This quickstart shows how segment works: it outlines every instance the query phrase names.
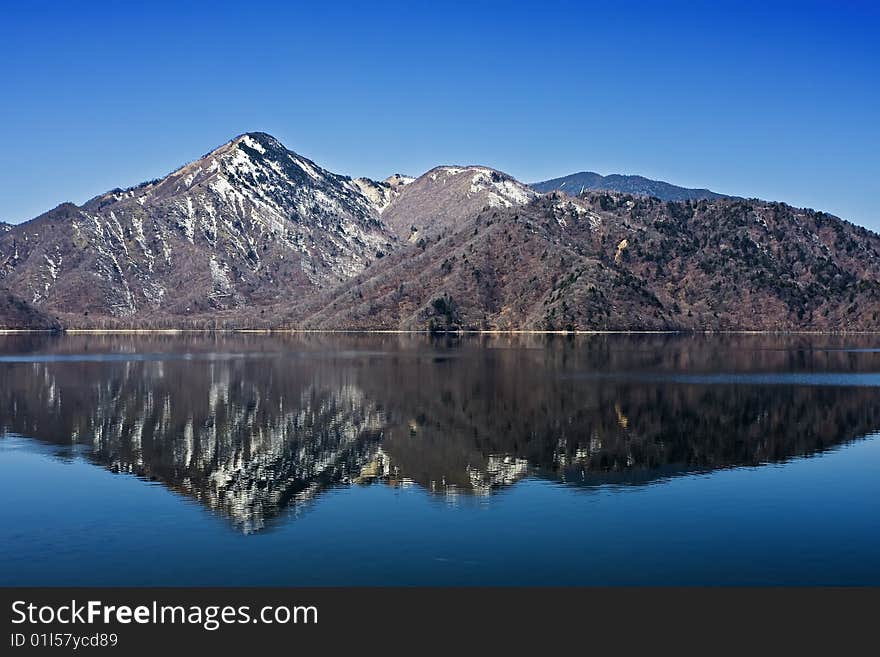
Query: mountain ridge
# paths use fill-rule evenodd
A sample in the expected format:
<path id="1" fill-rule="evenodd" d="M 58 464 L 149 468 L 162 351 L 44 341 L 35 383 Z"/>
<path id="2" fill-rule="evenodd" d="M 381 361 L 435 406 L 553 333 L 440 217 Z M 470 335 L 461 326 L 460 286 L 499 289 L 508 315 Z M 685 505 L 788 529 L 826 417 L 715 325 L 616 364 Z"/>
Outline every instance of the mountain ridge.
<path id="1" fill-rule="evenodd" d="M 805 326 L 822 330 L 876 328 L 880 314 L 880 236 L 824 214 L 772 203 L 731 199 L 674 203 L 629 195 L 592 192 L 575 199 L 558 193 L 541 196 L 522 208 L 485 209 L 468 222 L 420 243 L 407 245 L 344 284 L 316 297 L 312 306 L 295 308 L 288 317 L 294 327 L 324 329 L 340 325 L 363 330 L 390 328 L 406 330 L 796 330 Z"/>
<path id="2" fill-rule="evenodd" d="M 254 328 L 452 330 L 713 330 L 880 330 L 880 236 L 831 215 L 781 204 L 723 196 L 664 201 L 655 194 L 587 191 L 572 196 L 556 190 L 542 193 L 503 172 L 481 165 L 441 165 L 415 178 L 396 174 L 381 181 L 335 174 L 291 150 L 264 132 L 242 134 L 160 179 L 102 193 L 79 206 L 67 202 L 23 224 L 0 228 L 0 288 L 16 301 L 0 311 L 0 327 L 32 316 L 35 324 L 77 328 Z"/>
<path id="3" fill-rule="evenodd" d="M 542 193 L 560 191 L 576 196 L 586 191 L 610 191 L 655 197 L 667 201 L 673 201 L 727 198 L 729 196 L 701 188 L 685 188 L 663 181 L 650 179 L 640 175 L 616 174 L 603 175 L 589 171 L 581 171 L 573 174 L 530 184 L 532 188 Z"/>

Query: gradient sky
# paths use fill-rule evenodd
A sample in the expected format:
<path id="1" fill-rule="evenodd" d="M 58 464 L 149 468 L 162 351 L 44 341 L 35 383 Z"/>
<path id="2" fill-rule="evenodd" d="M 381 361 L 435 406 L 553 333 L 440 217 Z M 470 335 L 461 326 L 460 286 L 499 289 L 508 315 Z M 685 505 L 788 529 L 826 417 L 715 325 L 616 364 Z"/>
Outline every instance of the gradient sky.
<path id="1" fill-rule="evenodd" d="M 499 168 L 528 183 L 585 169 L 606 173 L 636 173 L 674 183 L 822 209 L 878 230 L 880 185 L 880 2 L 556 2 L 364 2 L 300 3 L 223 2 L 33 2 L 4 2 L 0 14 L 0 219 L 18 223 L 67 200 L 80 203 L 101 192 L 162 176 L 240 133 L 261 129 L 333 172 L 382 178 L 397 171 L 416 175 L 437 164 L 480 163 Z"/>

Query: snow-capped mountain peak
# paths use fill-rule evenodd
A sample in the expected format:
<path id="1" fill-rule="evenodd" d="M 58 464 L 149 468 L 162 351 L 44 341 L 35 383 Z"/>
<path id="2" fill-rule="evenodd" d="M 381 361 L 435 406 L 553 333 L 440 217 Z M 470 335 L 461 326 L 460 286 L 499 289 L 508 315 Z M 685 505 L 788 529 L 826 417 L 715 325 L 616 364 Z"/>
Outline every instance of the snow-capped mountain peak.
<path id="1" fill-rule="evenodd" d="M 22 254 L 21 239 L 16 242 L 19 255 L 6 278 L 20 278 L 36 306 L 54 307 L 56 299 L 87 296 L 83 303 L 106 315 L 131 316 L 146 310 L 188 314 L 233 307 L 257 300 L 285 299 L 298 290 L 331 286 L 359 272 L 380 252 L 388 251 L 390 238 L 380 220 L 377 207 L 346 177 L 327 171 L 264 133 L 245 133 L 164 177 L 126 190 L 113 190 L 86 203 L 58 228 L 70 233 L 53 246 L 35 245 L 34 254 Z M 68 276 L 71 267 L 79 268 L 78 276 Z M 75 280 L 76 290 L 64 289 Z"/>

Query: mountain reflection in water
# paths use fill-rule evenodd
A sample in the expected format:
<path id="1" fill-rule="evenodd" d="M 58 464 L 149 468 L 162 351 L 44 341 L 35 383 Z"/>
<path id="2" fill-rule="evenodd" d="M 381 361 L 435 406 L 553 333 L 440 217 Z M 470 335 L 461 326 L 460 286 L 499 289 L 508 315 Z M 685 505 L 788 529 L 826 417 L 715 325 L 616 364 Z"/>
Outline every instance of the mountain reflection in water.
<path id="1" fill-rule="evenodd" d="M 113 470 L 155 480 L 225 515 L 242 532 L 258 531 L 284 512 L 297 512 L 330 487 L 380 481 L 393 486 L 414 484 L 440 495 L 485 495 L 532 475 L 575 487 L 645 483 L 676 474 L 775 462 L 815 453 L 864 436 L 880 427 L 880 387 L 823 384 L 823 375 L 879 372 L 880 358 L 867 339 L 752 336 L 529 336 L 432 338 L 420 335 L 142 335 L 2 336 L 0 430 L 60 445 L 85 445 L 92 461 Z M 758 385 L 745 375 L 797 374 L 795 385 Z"/>

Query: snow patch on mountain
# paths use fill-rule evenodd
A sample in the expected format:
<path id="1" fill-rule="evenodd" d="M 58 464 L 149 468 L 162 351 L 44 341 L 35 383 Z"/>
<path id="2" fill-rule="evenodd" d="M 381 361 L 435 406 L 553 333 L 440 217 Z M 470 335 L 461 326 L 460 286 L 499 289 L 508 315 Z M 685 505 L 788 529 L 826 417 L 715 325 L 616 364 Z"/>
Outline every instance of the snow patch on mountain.
<path id="1" fill-rule="evenodd" d="M 216 255 L 212 255 L 209 260 L 210 271 L 212 282 L 212 289 L 208 296 L 213 302 L 222 302 L 234 296 L 235 288 L 231 276 L 231 271 L 228 264 L 219 260 Z"/>
<path id="2" fill-rule="evenodd" d="M 455 176 L 464 171 L 462 168 L 451 166 L 442 166 L 436 168 L 429 174 L 432 181 L 434 181 L 446 179 L 450 177 Z"/>
<path id="3" fill-rule="evenodd" d="M 578 220 L 585 219 L 589 222 L 590 227 L 593 232 L 597 231 L 601 225 L 602 221 L 601 217 L 587 206 L 583 201 L 572 198 L 562 197 L 552 205 L 554 216 L 558 224 L 564 228 L 568 225 L 568 219 Z"/>
<path id="4" fill-rule="evenodd" d="M 469 187 L 467 193 L 471 195 L 484 195 L 487 204 L 493 207 L 511 207 L 515 205 L 522 205 L 536 198 L 538 194 L 525 185 L 517 181 L 508 175 L 488 167 L 476 166 L 463 167 L 459 166 L 440 166 L 425 174 L 433 181 L 444 185 L 448 182 L 457 181 L 462 177 L 469 178 Z"/>
<path id="5" fill-rule="evenodd" d="M 525 204 L 537 197 L 537 193 L 517 181 L 494 170 L 486 168 L 474 168 L 470 189 L 471 193 L 486 192 L 489 204 L 494 207 L 508 207 Z"/>

